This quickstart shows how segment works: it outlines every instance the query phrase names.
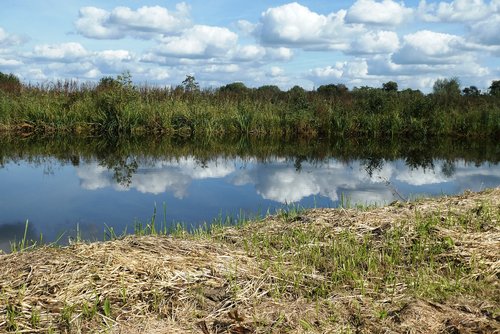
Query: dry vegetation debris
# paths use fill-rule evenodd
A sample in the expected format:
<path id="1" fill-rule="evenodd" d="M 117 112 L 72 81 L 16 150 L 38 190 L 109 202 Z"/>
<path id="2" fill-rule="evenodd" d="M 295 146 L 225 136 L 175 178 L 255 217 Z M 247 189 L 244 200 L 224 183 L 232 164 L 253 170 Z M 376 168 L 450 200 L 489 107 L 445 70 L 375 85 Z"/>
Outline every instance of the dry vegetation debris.
<path id="1" fill-rule="evenodd" d="M 0 256 L 0 332 L 35 333 L 76 333 L 99 332 L 122 333 L 338 333 L 500 333 L 500 188 L 477 193 L 469 192 L 459 196 L 420 200 L 410 203 L 397 202 L 383 208 L 292 210 L 238 227 L 221 227 L 196 235 L 184 233 L 176 236 L 131 236 L 107 242 L 78 243 L 65 247 L 44 247 Z"/>

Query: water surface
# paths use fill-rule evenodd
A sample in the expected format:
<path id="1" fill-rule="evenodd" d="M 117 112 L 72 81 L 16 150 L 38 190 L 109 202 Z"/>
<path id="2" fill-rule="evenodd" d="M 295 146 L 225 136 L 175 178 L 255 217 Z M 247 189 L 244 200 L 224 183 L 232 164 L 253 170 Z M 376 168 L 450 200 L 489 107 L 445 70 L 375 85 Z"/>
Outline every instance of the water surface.
<path id="1" fill-rule="evenodd" d="M 253 216 L 265 214 L 294 203 L 304 207 L 336 207 L 340 204 L 380 204 L 422 196 L 460 193 L 467 189 L 475 191 L 500 185 L 499 146 L 495 143 L 392 143 L 314 142 L 257 142 L 239 139 L 202 143 L 149 140 L 145 138 L 111 143 L 102 139 L 77 140 L 73 139 L 48 138 L 42 139 L 3 139 L 0 160 L 0 249 L 10 249 L 9 241 L 22 239 L 26 220 L 29 221 L 28 238 L 37 239 L 41 233 L 47 242 L 61 237 L 62 242 L 75 235 L 77 225 L 85 239 L 102 239 L 105 230 L 132 231 L 136 222 L 148 223 L 156 205 L 159 219 L 172 226 L 179 222 L 195 227 L 219 216 Z"/>

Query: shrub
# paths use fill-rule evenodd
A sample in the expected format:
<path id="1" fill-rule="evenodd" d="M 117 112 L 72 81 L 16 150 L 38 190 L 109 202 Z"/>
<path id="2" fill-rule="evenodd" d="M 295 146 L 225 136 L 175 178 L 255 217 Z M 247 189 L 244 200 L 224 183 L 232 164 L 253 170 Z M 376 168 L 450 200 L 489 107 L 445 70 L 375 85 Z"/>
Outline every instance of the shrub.
<path id="1" fill-rule="evenodd" d="M 20 93 L 22 86 L 22 85 L 18 77 L 12 74 L 5 74 L 1 72 L 0 73 L 0 90 L 5 92 L 9 94 L 16 94 Z"/>

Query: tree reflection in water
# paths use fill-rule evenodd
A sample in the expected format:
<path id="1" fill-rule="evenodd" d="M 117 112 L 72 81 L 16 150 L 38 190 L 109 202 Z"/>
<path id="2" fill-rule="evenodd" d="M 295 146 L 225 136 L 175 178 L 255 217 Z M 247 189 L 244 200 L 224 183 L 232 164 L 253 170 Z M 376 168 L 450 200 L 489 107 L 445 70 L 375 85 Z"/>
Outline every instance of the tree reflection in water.
<path id="1" fill-rule="evenodd" d="M 23 160 L 38 165 L 49 165 L 54 158 L 63 164 L 78 166 L 83 162 L 97 161 L 99 165 L 113 172 L 113 180 L 122 187 L 130 187 L 133 175 L 137 173 L 140 165 L 154 165 L 155 162 L 173 160 L 188 156 L 192 156 L 201 168 L 206 168 L 209 162 L 218 158 L 228 158 L 255 159 L 261 163 L 279 158 L 293 161 L 293 166 L 298 173 L 302 170 L 303 163 L 320 164 L 332 159 L 347 163 L 359 160 L 370 178 L 375 171 L 380 171 L 388 161 L 403 160 L 410 170 L 419 169 L 434 171 L 436 159 L 444 161 L 441 171 L 447 178 L 455 174 L 454 160 L 460 159 L 479 165 L 484 162 L 499 163 L 500 142 L 492 140 L 470 141 L 463 141 L 448 139 L 421 141 L 387 140 L 334 138 L 327 140 L 310 140 L 298 138 L 291 140 L 275 140 L 244 137 L 190 139 L 174 137 L 148 137 L 84 138 L 76 136 L 36 137 L 21 138 L 10 136 L 0 136 L 0 169 L 7 163 Z"/>

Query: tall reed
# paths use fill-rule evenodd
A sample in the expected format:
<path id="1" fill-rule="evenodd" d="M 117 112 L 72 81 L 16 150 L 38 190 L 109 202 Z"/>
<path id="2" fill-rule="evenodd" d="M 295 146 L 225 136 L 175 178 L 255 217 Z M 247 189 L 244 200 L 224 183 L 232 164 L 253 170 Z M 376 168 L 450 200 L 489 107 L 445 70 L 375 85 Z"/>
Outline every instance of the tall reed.
<path id="1" fill-rule="evenodd" d="M 471 138 L 500 138 L 500 98 L 493 95 L 443 97 L 438 94 L 424 94 L 414 90 L 395 91 L 365 87 L 353 90 L 327 90 L 307 91 L 297 86 L 286 92 L 272 86 L 265 86 L 255 89 L 238 86 L 229 89 L 225 86 L 218 89 L 188 90 L 182 87 L 133 86 L 130 76 L 123 75 L 116 78 L 102 78 L 99 84 L 81 83 L 70 81 L 39 85 L 24 85 L 4 88 L 0 87 L 0 130 L 21 132 L 26 134 L 56 132 L 103 134 L 109 135 L 147 133 L 174 135 L 182 137 L 232 135 L 246 135 L 256 137 L 329 137 L 333 136 L 382 138 L 404 136 L 418 139 L 445 136 Z"/>

